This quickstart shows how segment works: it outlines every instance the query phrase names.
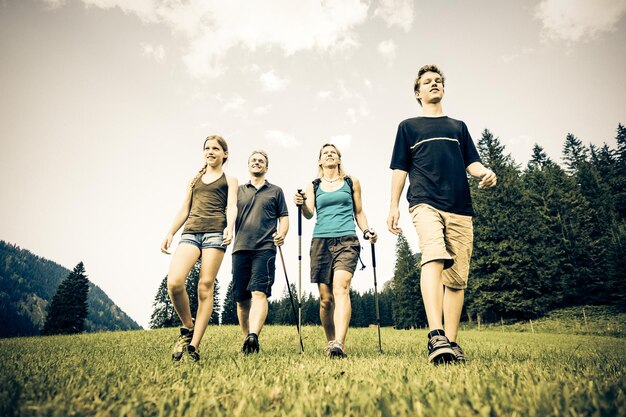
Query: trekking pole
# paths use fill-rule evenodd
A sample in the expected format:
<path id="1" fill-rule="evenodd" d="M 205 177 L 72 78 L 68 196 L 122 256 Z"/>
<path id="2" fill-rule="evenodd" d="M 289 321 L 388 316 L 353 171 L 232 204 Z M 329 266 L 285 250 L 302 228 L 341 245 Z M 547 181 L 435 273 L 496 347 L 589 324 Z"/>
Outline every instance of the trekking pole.
<path id="1" fill-rule="evenodd" d="M 298 325 L 301 330 L 302 326 L 302 266 L 302 257 L 301 253 L 302 245 L 302 206 L 298 204 Z M 297 189 L 298 193 L 302 195 L 302 189 Z M 302 346 L 302 335 L 300 331 L 300 342 Z M 304 350 L 302 347 L 302 353 Z"/>
<path id="2" fill-rule="evenodd" d="M 382 346 L 380 330 L 380 313 L 378 296 L 377 287 L 376 264 L 375 247 L 374 243 L 371 243 L 372 264 L 374 280 L 375 296 L 375 305 L 376 319 L 378 334 L 379 351 L 382 353 Z M 370 236 L 374 233 L 373 229 L 368 229 L 369 233 L 364 234 L 365 239 L 369 240 Z"/>
<path id="3" fill-rule="evenodd" d="M 287 274 L 287 271 L 282 251 L 282 249 L 279 245 L 278 248 L 281 260 L 286 281 L 292 310 L 298 333 L 300 342 L 301 352 L 304 352 L 304 348 L 301 333 L 301 329 L 298 321 L 298 317 L 296 311 L 293 296 Z"/>

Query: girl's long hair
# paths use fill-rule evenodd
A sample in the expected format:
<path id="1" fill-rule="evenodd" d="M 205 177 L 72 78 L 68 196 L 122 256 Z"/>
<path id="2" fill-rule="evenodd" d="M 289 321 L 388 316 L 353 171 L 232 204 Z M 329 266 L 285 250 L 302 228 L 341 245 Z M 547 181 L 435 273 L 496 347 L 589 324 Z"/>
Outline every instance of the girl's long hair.
<path id="1" fill-rule="evenodd" d="M 224 138 L 218 135 L 210 135 L 204 140 L 202 150 L 206 145 L 207 141 L 212 140 L 218 141 L 217 142 L 224 152 L 228 152 L 228 147 L 227 143 Z M 192 189 L 200 178 L 205 174 L 207 170 L 208 164 L 205 162 L 204 166 L 200 169 L 198 173 L 191 182 L 190 187 Z M 227 156 L 222 160 L 222 165 L 227 162 L 228 157 Z"/>

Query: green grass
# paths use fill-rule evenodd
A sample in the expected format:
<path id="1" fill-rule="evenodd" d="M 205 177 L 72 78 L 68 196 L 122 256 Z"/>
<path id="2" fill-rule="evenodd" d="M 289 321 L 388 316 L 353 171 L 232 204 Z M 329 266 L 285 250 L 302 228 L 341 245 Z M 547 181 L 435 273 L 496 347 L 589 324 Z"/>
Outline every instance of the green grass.
<path id="1" fill-rule="evenodd" d="M 625 386 L 626 350 L 622 339 L 610 337 L 469 330 L 462 333 L 460 341 L 470 359 L 466 365 L 434 367 L 428 364 L 425 356 L 426 332 L 422 330 L 401 331 L 388 328 L 382 329 L 384 354 L 377 353 L 376 329 L 351 329 L 349 333 L 348 360 L 328 360 L 321 352 L 325 344 L 321 327 L 304 327 L 306 354 L 300 355 L 295 328 L 279 326 L 267 326 L 261 337 L 262 354 L 246 358 L 239 353 L 241 341 L 239 329 L 233 326 L 209 327 L 201 348 L 202 360 L 196 364 L 189 360 L 173 364 L 169 357 L 176 329 L 0 340 L 0 416 L 210 416 L 214 415 L 255 416 L 295 415 L 414 416 L 624 416 L 626 408 Z"/>
<path id="2" fill-rule="evenodd" d="M 530 321 L 521 321 L 510 324 L 493 323 L 481 325 L 481 329 L 523 332 L 540 333 L 554 333 L 603 336 L 626 337 L 626 313 L 612 306 L 577 306 L 551 311 L 544 317 Z M 462 327 L 466 329 L 477 329 L 476 323 L 469 325 L 463 322 Z"/>

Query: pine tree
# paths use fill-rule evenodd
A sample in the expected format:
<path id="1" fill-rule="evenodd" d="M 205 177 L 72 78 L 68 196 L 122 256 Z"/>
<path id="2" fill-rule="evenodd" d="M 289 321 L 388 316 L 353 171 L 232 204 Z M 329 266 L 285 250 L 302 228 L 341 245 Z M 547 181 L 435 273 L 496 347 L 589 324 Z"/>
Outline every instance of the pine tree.
<path id="1" fill-rule="evenodd" d="M 542 308 L 535 303 L 539 287 L 524 280 L 532 273 L 528 234 L 532 230 L 534 212 L 531 208 L 520 177 L 520 169 L 506 152 L 500 140 L 486 129 L 478 143 L 478 150 L 484 163 L 498 175 L 498 185 L 492 189 L 482 190 L 477 188 L 477 180 L 472 180 L 472 200 L 475 212 L 474 223 L 474 248 L 466 297 L 466 310 L 470 316 L 479 315 L 487 321 L 507 317 L 522 318 L 539 314 Z M 537 162 L 542 162 L 541 150 L 537 149 Z"/>
<path id="2" fill-rule="evenodd" d="M 234 297 L 233 290 L 234 280 L 231 279 L 228 286 L 221 315 L 221 324 L 225 325 L 229 325 L 238 324 L 237 310 L 237 306 Z"/>
<path id="3" fill-rule="evenodd" d="M 174 327 L 179 324 L 179 318 L 173 306 L 168 292 L 167 281 L 167 276 L 165 276 L 160 285 L 153 303 L 153 311 L 151 315 L 150 324 L 151 329 Z"/>
<path id="4" fill-rule="evenodd" d="M 167 275 L 161 282 L 153 303 L 153 311 L 151 316 L 150 325 L 151 328 L 157 328 L 172 327 L 180 325 L 180 320 L 171 302 L 167 287 Z M 198 284 L 200 273 L 200 260 L 194 264 L 187 277 L 185 283 L 185 287 L 189 301 L 191 314 L 194 319 L 196 317 L 198 306 Z M 214 286 L 214 305 L 209 324 L 219 324 L 220 311 L 219 304 L 219 285 L 216 278 Z"/>
<path id="5" fill-rule="evenodd" d="M 404 235 L 398 235 L 396 246 L 396 260 L 393 281 L 393 321 L 396 328 L 405 329 L 416 328 L 425 322 L 425 317 L 419 286 L 420 280 L 416 257 L 412 253 L 409 245 Z"/>
<path id="6" fill-rule="evenodd" d="M 563 160 L 565 164 L 567 172 L 571 175 L 576 174 L 581 164 L 587 161 L 588 157 L 587 150 L 579 139 L 571 133 L 567 133 L 566 140 L 563 149 Z"/>
<path id="7" fill-rule="evenodd" d="M 213 299 L 213 308 L 211 316 L 210 315 L 209 325 L 220 325 L 220 312 L 221 310 L 219 300 L 219 282 L 216 276 L 214 284 Z"/>
<path id="8" fill-rule="evenodd" d="M 45 323 L 41 333 L 45 335 L 60 334 L 73 334 L 83 332 L 85 319 L 88 313 L 87 297 L 89 292 L 89 281 L 86 275 L 83 262 L 79 262 L 72 272 L 68 276 L 59 286 L 49 306 Z"/>

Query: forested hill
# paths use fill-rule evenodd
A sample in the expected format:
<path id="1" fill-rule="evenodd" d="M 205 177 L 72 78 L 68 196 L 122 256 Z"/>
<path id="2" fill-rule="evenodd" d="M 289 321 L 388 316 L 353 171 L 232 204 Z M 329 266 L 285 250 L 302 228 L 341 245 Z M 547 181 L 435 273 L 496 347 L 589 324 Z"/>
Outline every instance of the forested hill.
<path id="1" fill-rule="evenodd" d="M 54 262 L 35 255 L 27 250 L 21 249 L 17 246 L 0 240 L 0 337 L 4 337 L 38 335 L 40 330 L 44 323 L 47 305 L 54 295 L 60 282 L 69 275 L 70 270 Z M 141 327 L 125 313 L 97 286 L 90 282 L 90 289 L 88 297 L 88 315 L 85 321 L 85 331 L 92 332 L 110 330 L 119 330 L 140 329 Z M 86 265 L 87 275 L 90 267 Z"/>

